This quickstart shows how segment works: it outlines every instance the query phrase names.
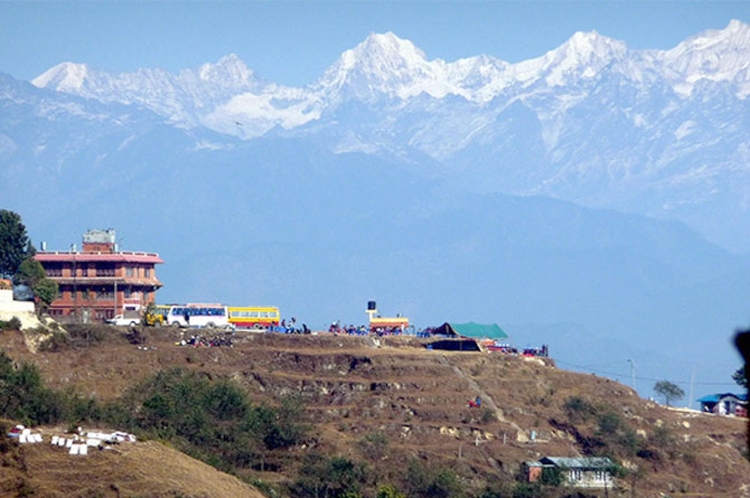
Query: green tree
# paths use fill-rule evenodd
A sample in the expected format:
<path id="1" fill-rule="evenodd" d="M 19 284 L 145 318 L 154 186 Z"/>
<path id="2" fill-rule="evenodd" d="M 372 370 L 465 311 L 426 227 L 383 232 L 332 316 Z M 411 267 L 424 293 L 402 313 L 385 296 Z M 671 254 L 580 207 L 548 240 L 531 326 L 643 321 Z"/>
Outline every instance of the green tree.
<path id="1" fill-rule="evenodd" d="M 313 498 L 341 498 L 359 496 L 359 490 L 366 480 L 366 471 L 363 465 L 339 456 L 329 457 L 315 453 L 305 456 L 300 472 L 300 477 L 292 486 L 291 490 L 294 496 Z"/>
<path id="2" fill-rule="evenodd" d="M 62 419 L 62 398 L 60 394 L 52 391 L 45 386 L 40 372 L 35 365 L 24 363 L 17 366 L 5 352 L 0 351 L 0 416 L 22 421 L 23 423 L 32 425 L 56 422 Z"/>
<path id="3" fill-rule="evenodd" d="M 748 387 L 748 379 L 746 373 L 745 365 L 744 365 L 732 374 L 732 378 L 738 385 L 747 389 Z"/>
<path id="4" fill-rule="evenodd" d="M 18 285 L 25 285 L 32 287 L 39 282 L 47 278 L 43 267 L 40 262 L 32 258 L 26 258 L 19 265 L 13 278 L 14 282 Z"/>
<path id="5" fill-rule="evenodd" d="M 665 400 L 665 405 L 670 406 L 670 401 L 678 400 L 683 398 L 685 393 L 680 387 L 666 380 L 662 380 L 655 383 L 654 388 L 654 392 L 661 396 L 663 396 Z"/>
<path id="6" fill-rule="evenodd" d="M 57 283 L 49 279 L 45 278 L 32 287 L 32 290 L 38 299 L 40 308 L 39 311 L 46 311 L 54 300 L 56 299 L 59 293 L 59 287 Z"/>
<path id="7" fill-rule="evenodd" d="M 448 469 L 437 469 L 429 468 L 420 461 L 412 458 L 409 463 L 406 473 L 404 484 L 404 488 L 410 497 L 428 498 L 460 498 L 464 496 L 463 487 L 459 481 L 457 475 L 452 471 Z"/>
<path id="8" fill-rule="evenodd" d="M 18 268 L 33 250 L 30 245 L 25 226 L 23 224 L 19 215 L 11 211 L 2 209 L 0 212 L 0 277 L 4 277 L 9 278 L 14 276 Z"/>
<path id="9" fill-rule="evenodd" d="M 28 286 L 39 301 L 40 311 L 46 310 L 57 296 L 59 289 L 57 283 L 47 278 L 44 268 L 39 261 L 29 257 L 21 263 L 14 277 L 14 282 L 19 285 L 24 285 Z"/>

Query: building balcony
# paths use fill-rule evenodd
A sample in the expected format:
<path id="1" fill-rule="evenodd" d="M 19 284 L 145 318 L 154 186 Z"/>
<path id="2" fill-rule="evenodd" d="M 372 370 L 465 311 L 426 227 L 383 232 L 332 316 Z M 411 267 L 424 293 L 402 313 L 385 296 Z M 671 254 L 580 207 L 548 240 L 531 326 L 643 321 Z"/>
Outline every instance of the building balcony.
<path id="1" fill-rule="evenodd" d="M 60 277 L 54 276 L 49 276 L 50 279 L 56 282 L 60 285 L 72 285 L 85 286 L 90 285 L 113 286 L 116 284 L 119 286 L 123 285 L 157 287 L 162 287 L 163 285 L 157 278 L 135 277 L 107 276 L 66 276 Z"/>

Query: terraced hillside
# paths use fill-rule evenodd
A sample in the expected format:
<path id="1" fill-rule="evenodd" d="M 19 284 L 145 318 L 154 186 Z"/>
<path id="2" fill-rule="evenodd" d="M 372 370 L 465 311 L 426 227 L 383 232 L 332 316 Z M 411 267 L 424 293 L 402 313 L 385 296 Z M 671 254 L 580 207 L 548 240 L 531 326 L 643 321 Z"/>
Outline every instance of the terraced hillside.
<path id="1" fill-rule="evenodd" d="M 361 493 L 374 496 L 377 487 L 387 483 L 403 487 L 407 469 L 416 461 L 430 469 L 448 469 L 456 475 L 465 493 L 474 497 L 492 488 L 497 496 L 511 496 L 521 474 L 522 462 L 548 456 L 607 455 L 620 464 L 616 490 L 607 490 L 608 496 L 750 496 L 750 463 L 746 460 L 745 423 L 741 420 L 667 408 L 638 397 L 631 389 L 610 379 L 558 370 L 552 360 L 497 354 L 428 350 L 423 340 L 397 337 L 380 338 L 319 335 L 308 336 L 249 333 L 233 337 L 233 347 L 188 347 L 176 345 L 180 333 L 170 329 L 145 329 L 136 334 L 141 342 L 125 340 L 126 329 L 74 330 L 75 339 L 57 347 L 55 351 L 31 353 L 21 333 L 7 332 L 0 335 L 0 346 L 16 360 L 36 363 L 50 386 L 60 389 L 71 388 L 103 400 L 115 399 L 136 382 L 160 370 L 177 366 L 236 381 L 257 403 L 277 404 L 289 395 L 301 400 L 312 429 L 306 443 L 287 450 L 270 452 L 262 462 L 234 470 L 242 479 L 265 483 L 283 494 L 304 471 L 305 458 L 312 454 L 339 456 L 362 464 L 369 474 Z M 564 496 L 565 489 L 545 489 L 546 496 Z M 482 399 L 480 407 L 470 407 L 468 400 Z M 29 478 L 45 479 L 40 473 Z"/>

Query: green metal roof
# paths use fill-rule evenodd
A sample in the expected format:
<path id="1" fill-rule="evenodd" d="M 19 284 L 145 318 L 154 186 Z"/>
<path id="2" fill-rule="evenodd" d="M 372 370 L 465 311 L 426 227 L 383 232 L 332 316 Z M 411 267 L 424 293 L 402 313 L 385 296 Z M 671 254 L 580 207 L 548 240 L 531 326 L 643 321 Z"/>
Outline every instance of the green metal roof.
<path id="1" fill-rule="evenodd" d="M 486 338 L 493 339 L 501 339 L 508 338 L 508 335 L 496 324 L 479 324 L 472 322 L 460 324 L 452 323 L 449 324 L 452 329 L 459 335 L 476 339 Z"/>
<path id="2" fill-rule="evenodd" d="M 613 463 L 608 457 L 545 457 L 539 460 L 542 464 L 553 465 L 560 468 L 579 469 L 587 469 L 591 470 L 612 468 Z"/>

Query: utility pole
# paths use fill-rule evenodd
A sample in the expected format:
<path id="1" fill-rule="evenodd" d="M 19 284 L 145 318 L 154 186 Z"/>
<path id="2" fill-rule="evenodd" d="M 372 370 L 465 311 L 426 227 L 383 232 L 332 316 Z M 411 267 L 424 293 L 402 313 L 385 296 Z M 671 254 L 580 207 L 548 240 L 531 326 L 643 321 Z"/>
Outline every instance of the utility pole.
<path id="1" fill-rule="evenodd" d="M 626 360 L 630 363 L 631 367 L 631 374 L 632 386 L 633 390 L 637 392 L 635 378 L 635 368 L 634 361 L 631 359 Z"/>
<path id="2" fill-rule="evenodd" d="M 695 378 L 695 375 L 696 369 L 694 364 L 691 377 L 690 390 L 688 402 L 688 408 L 692 409 L 693 391 L 694 382 Z"/>

